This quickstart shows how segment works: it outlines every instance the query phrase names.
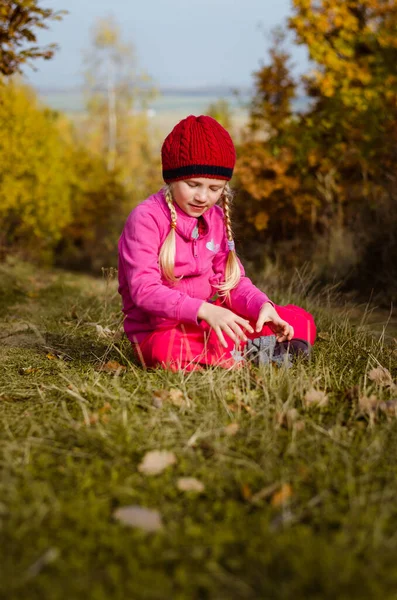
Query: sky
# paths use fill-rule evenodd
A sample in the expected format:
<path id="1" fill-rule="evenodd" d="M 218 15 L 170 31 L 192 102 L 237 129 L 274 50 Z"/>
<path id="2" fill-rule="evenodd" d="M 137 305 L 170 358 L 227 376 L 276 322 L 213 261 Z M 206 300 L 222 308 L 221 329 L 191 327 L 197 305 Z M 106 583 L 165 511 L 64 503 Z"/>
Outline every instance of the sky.
<path id="1" fill-rule="evenodd" d="M 65 9 L 69 12 L 60 22 L 49 22 L 49 30 L 41 30 L 38 34 L 39 45 L 56 42 L 60 47 L 51 61 L 35 61 L 36 72 L 25 68 L 26 76 L 34 86 L 40 88 L 67 88 L 81 85 L 83 78 L 83 52 L 89 49 L 93 26 L 97 19 L 112 16 L 120 26 L 123 41 L 134 44 L 139 66 L 153 78 L 155 85 L 162 87 L 197 88 L 205 86 L 225 86 L 240 87 L 252 85 L 252 73 L 266 61 L 272 27 L 284 24 L 291 13 L 291 0 L 141 0 L 137 2 L 130 0 L 39 0 L 42 7 L 57 10 Z M 302 72 L 307 66 L 305 49 L 291 44 L 295 72 Z"/>

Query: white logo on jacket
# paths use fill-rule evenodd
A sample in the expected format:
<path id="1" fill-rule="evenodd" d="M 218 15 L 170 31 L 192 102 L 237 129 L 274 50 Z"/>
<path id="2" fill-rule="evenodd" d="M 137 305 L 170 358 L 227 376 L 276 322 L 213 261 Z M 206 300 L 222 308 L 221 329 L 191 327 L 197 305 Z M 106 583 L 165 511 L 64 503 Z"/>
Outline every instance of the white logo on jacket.
<path id="1" fill-rule="evenodd" d="M 206 243 L 206 248 L 213 252 L 213 253 L 217 253 L 219 251 L 220 247 L 220 245 L 219 244 L 215 244 L 213 239 L 210 239 L 212 240 Z"/>

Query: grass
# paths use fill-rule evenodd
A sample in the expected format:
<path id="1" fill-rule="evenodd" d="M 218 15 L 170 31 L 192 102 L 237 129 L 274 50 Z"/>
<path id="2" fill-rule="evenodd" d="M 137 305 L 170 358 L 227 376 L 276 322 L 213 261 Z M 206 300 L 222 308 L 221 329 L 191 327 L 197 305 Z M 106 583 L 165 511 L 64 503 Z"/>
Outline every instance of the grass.
<path id="1" fill-rule="evenodd" d="M 393 401 L 397 396 L 395 386 L 370 380 L 371 370 L 381 365 L 397 377 L 395 341 L 369 335 L 364 326 L 352 326 L 346 315 L 331 313 L 327 293 L 308 296 L 303 281 L 272 294 L 276 301 L 301 303 L 314 313 L 320 334 L 310 365 L 299 363 L 290 370 L 244 368 L 238 371 L 209 370 L 185 375 L 158 370 L 144 371 L 134 364 L 127 340 L 102 331 L 97 325 L 116 332 L 120 324 L 119 301 L 113 272 L 102 280 L 60 272 L 40 271 L 24 263 L 13 261 L 0 265 L 0 399 L 1 421 L 0 538 L 1 590 L 5 598 L 37 600 L 168 599 L 396 598 L 397 504 L 397 425 Z M 113 517 L 116 508 L 134 504 L 159 511 L 164 529 L 151 533 L 122 524 Z M 137 469 L 146 451 L 167 450 L 174 452 L 177 462 L 158 475 L 147 476 Z M 195 477 L 206 486 L 202 493 L 180 491 L 177 486 L 178 477 Z M 326 394 L 329 402 L 322 408 L 306 403 L 306 393 L 313 388 Z M 109 361 L 116 361 L 127 369 L 98 370 Z M 364 407 L 363 398 L 372 396 L 373 409 Z M 173 404 L 171 390 L 183 401 Z M 155 406 L 153 397 L 164 399 Z"/>

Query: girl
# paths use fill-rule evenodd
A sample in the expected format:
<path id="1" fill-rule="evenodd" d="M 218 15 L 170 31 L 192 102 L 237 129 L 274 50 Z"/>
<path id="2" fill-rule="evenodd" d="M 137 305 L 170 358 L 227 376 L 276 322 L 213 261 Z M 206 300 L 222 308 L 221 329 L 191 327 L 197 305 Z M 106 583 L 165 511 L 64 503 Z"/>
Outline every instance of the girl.
<path id="1" fill-rule="evenodd" d="M 281 361 L 286 353 L 308 352 L 315 339 L 315 326 L 312 316 L 301 308 L 291 305 L 277 306 L 247 278 L 235 251 L 230 216 L 231 191 L 228 182 L 232 176 L 236 158 L 234 145 L 228 132 L 213 118 L 206 116 L 189 116 L 177 124 L 164 141 L 161 152 L 163 172 L 166 187 L 145 200 L 130 213 L 119 241 L 119 292 L 122 296 L 125 332 L 143 365 L 149 367 L 160 366 L 174 370 L 183 369 L 190 371 L 213 365 L 229 368 L 244 360 L 254 360 L 257 364 Z"/>

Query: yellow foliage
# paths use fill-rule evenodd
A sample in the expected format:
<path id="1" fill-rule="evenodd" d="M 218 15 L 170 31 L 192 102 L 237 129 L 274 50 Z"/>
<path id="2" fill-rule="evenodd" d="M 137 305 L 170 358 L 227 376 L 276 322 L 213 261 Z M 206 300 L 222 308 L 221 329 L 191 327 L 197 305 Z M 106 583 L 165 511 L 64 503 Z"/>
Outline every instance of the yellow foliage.
<path id="1" fill-rule="evenodd" d="M 22 236 L 45 246 L 51 246 L 59 239 L 63 227 L 67 225 L 71 219 L 70 200 L 70 190 L 67 184 L 68 168 L 65 162 L 65 145 L 61 138 L 55 113 L 40 107 L 32 90 L 15 80 L 10 80 L 1 86 L 0 119 L 0 216 L 3 236 L 8 235 L 18 238 Z"/>

